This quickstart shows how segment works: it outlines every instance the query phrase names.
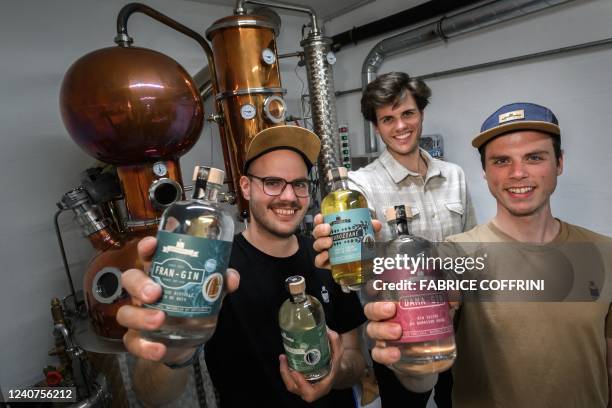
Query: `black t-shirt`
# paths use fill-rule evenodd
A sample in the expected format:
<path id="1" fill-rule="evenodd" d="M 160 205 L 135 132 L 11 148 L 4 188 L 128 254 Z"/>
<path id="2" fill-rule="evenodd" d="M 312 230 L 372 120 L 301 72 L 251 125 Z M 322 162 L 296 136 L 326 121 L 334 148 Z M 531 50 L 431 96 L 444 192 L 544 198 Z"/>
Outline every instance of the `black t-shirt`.
<path id="1" fill-rule="evenodd" d="M 215 334 L 205 346 L 206 362 L 213 382 L 220 396 L 221 408 L 268 407 L 320 407 L 341 408 L 354 406 L 352 389 L 333 390 L 326 396 L 311 404 L 306 403 L 298 396 L 287 391 L 279 372 L 279 355 L 284 353 L 278 320 L 278 312 L 283 302 L 290 297 L 285 287 L 285 278 L 294 275 L 302 275 L 306 281 L 306 292 L 319 300 L 323 306 L 328 327 L 341 334 L 356 328 L 366 320 L 356 294 L 345 294 L 333 280 L 330 271 L 316 268 L 314 264 L 315 253 L 312 247 L 312 238 L 298 237 L 299 249 L 295 254 L 284 258 L 273 257 L 260 251 L 248 242 L 240 233 L 234 240 L 229 267 L 237 269 L 241 276 L 239 290 L 226 296 L 221 309 Z"/>

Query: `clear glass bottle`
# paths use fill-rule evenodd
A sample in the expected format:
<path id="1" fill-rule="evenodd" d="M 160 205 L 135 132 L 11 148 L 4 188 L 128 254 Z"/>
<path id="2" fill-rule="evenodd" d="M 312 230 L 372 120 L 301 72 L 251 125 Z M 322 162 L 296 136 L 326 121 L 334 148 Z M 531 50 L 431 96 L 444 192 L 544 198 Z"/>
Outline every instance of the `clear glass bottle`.
<path id="1" fill-rule="evenodd" d="M 374 232 L 372 226 L 370 213 L 366 199 L 361 193 L 348 188 L 348 170 L 342 166 L 329 171 L 327 176 L 332 182 L 332 190 L 322 201 L 321 210 L 325 223 L 331 224 L 331 235 L 334 245 L 330 248 L 329 253 L 332 275 L 335 281 L 342 286 L 357 291 L 366 281 L 371 274 L 372 268 L 372 260 L 374 256 Z"/>
<path id="2" fill-rule="evenodd" d="M 415 271 L 409 262 L 407 268 L 385 270 L 382 275 L 383 281 L 398 284 L 404 284 L 401 289 L 385 290 L 380 295 L 381 300 L 396 302 L 396 315 L 390 321 L 402 324 L 402 337 L 396 341 L 387 341 L 387 345 L 398 347 L 401 353 L 401 359 L 392 366 L 399 371 L 409 374 L 430 374 L 444 371 L 451 367 L 456 356 L 453 326 L 447 294 L 441 291 L 421 289 L 420 281 L 425 281 L 424 288 L 429 280 L 437 279 L 438 271 L 428 269 L 425 261 Z M 433 246 L 431 242 L 420 237 L 410 235 L 404 205 L 388 209 L 385 215 L 395 236 L 387 245 L 386 258 L 395 258 L 398 254 L 415 258 L 422 257 L 423 261 L 433 254 Z M 408 282 L 414 282 L 413 288 L 408 287 Z"/>
<path id="3" fill-rule="evenodd" d="M 163 212 L 157 236 L 158 242 L 156 251 L 151 264 L 149 274 L 153 280 L 162 286 L 163 292 L 162 297 L 158 302 L 144 306 L 162 310 L 167 314 L 163 327 L 157 330 L 143 332 L 144 336 L 154 341 L 165 343 L 169 347 L 192 347 L 206 342 L 214 333 L 222 299 L 224 279 L 230 256 L 234 230 L 234 224 L 231 216 L 219 204 L 219 193 L 223 184 L 224 174 L 222 170 L 200 166 L 196 166 L 194 173 L 195 184 L 192 199 L 174 203 Z"/>
<path id="4" fill-rule="evenodd" d="M 279 311 L 279 324 L 284 347 L 289 365 L 292 369 L 301 372 L 307 380 L 312 382 L 320 380 L 330 372 L 330 352 L 323 307 L 316 298 L 305 293 L 305 279 L 301 276 L 292 276 L 286 279 L 286 284 L 291 297 L 284 302 Z"/>

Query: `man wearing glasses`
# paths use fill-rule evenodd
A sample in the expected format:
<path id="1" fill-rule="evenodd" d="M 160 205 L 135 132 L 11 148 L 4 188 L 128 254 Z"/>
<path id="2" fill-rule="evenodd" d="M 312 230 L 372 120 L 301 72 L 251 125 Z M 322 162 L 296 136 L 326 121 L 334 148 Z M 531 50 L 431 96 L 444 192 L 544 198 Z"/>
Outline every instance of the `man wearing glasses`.
<path id="1" fill-rule="evenodd" d="M 205 346 L 205 358 L 213 382 L 219 394 L 221 407 L 353 407 L 354 403 L 350 387 L 357 382 L 365 368 L 357 329 L 365 320 L 359 301 L 354 293 L 344 294 L 326 270 L 314 267 L 313 238 L 299 236 L 295 233 L 309 206 L 311 187 L 308 172 L 319 154 L 320 140 L 315 134 L 303 128 L 292 126 L 275 126 L 257 134 L 247 151 L 244 175 L 240 180 L 241 192 L 249 204 L 249 222 L 245 231 L 235 236 L 229 267 L 240 271 L 239 287 L 228 279 L 228 287 L 234 290 L 224 299 L 215 334 Z M 293 275 L 305 276 L 307 293 L 318 298 L 324 309 L 332 355 L 331 372 L 319 382 L 311 384 L 299 373 L 289 370 L 284 352 L 278 321 L 278 310 L 289 295 L 285 287 L 285 279 Z M 164 399 L 151 397 L 159 392 L 161 382 L 174 383 L 191 355 L 194 351 L 174 352 L 152 356 L 151 352 L 157 345 L 143 341 L 136 330 L 155 328 L 143 323 L 151 311 L 128 305 L 118 313 L 118 321 L 133 330 L 124 340 L 128 349 L 139 357 L 162 361 L 174 367 L 170 369 L 161 364 L 148 363 L 134 373 L 134 386 L 150 405 L 157 405 Z M 142 289 L 150 282 L 142 271 L 131 270 L 124 273 L 123 283 L 132 296 L 143 302 L 153 302 L 159 295 L 142 297 Z M 149 248 L 140 248 L 144 259 L 153 252 L 155 243 L 148 243 Z"/>

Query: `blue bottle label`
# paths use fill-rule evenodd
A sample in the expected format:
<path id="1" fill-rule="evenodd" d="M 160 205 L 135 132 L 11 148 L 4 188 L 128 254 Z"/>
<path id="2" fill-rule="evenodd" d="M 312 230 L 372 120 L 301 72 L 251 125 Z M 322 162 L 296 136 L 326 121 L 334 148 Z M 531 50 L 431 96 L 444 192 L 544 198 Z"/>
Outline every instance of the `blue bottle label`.
<path id="1" fill-rule="evenodd" d="M 333 244 L 329 251 L 330 261 L 330 265 L 334 265 L 374 258 L 374 232 L 372 226 L 370 213 L 368 208 L 358 208 L 330 214 L 324 216 L 324 222 L 331 225 L 331 235 Z"/>
<path id="2" fill-rule="evenodd" d="M 155 303 L 144 306 L 165 311 L 169 316 L 178 317 L 191 317 L 200 318 L 217 314 L 221 304 L 225 272 L 229 263 L 232 243 L 225 241 L 208 239 L 189 235 L 172 233 L 165 231 L 158 231 L 157 238 L 158 242 L 156 252 L 152 262 L 149 274 L 152 279 L 162 287 L 163 291 L 161 299 Z"/>

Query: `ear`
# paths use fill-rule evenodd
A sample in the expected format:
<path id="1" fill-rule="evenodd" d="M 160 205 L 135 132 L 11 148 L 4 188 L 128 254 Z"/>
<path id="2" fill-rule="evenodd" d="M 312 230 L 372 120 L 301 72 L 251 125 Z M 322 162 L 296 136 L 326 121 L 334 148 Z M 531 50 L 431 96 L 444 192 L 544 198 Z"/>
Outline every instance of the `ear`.
<path id="1" fill-rule="evenodd" d="M 561 154 L 558 160 L 557 169 L 557 176 L 559 176 L 561 175 L 563 171 L 564 159 L 564 153 L 565 152 L 561 151 Z"/>
<path id="2" fill-rule="evenodd" d="M 242 194 L 243 198 L 248 201 L 250 200 L 250 188 L 251 182 L 249 178 L 245 176 L 241 176 L 240 180 L 239 181 L 240 187 Z"/>

